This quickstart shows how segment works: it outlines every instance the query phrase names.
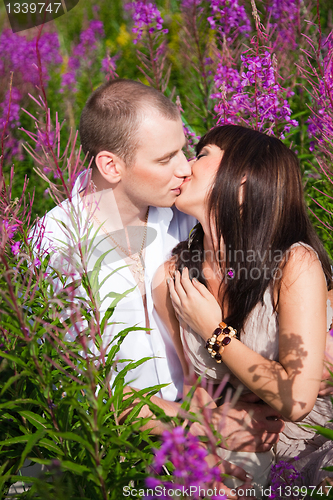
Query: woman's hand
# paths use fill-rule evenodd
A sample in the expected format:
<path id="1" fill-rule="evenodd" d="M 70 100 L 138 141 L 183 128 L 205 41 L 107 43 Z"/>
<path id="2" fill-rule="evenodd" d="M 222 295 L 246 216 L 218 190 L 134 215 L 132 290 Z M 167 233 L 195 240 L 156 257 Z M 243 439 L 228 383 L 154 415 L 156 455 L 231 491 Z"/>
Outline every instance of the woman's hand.
<path id="1" fill-rule="evenodd" d="M 209 292 L 207 288 L 196 279 L 190 280 L 188 269 L 184 268 L 182 274 L 177 270 L 175 274 L 175 280 L 168 280 L 169 291 L 173 307 L 178 316 L 205 340 L 211 337 L 214 331 L 222 320 L 222 315 L 221 308 L 214 296 Z"/>

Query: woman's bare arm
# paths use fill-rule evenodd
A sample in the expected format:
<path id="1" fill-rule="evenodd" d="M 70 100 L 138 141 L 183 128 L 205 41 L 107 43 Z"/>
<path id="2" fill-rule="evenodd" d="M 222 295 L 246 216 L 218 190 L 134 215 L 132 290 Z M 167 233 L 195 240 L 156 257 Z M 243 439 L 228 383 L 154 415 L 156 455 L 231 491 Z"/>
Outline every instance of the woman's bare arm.
<path id="1" fill-rule="evenodd" d="M 315 253 L 299 245 L 291 253 L 289 259 L 284 268 L 278 308 L 279 322 L 279 362 L 272 361 L 251 350 L 234 337 L 222 354 L 222 361 L 226 364 L 242 383 L 285 417 L 292 420 L 301 420 L 312 408 L 317 397 L 322 374 L 326 332 L 326 300 L 327 294 L 325 278 L 319 261 Z M 182 277 L 177 273 L 174 286 L 170 281 L 170 290 L 176 311 L 204 340 L 210 338 L 221 319 L 221 310 L 215 299 L 204 286 L 197 282 L 191 283 L 185 271 Z"/>

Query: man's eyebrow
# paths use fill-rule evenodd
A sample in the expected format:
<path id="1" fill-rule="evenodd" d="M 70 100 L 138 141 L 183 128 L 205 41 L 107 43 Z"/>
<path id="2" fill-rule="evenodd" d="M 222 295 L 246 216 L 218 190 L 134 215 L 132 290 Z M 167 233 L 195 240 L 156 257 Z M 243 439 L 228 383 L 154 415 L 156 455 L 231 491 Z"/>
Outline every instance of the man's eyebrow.
<path id="1" fill-rule="evenodd" d="M 165 160 L 165 159 L 174 157 L 178 152 L 179 151 L 172 151 L 174 152 L 167 153 L 161 157 L 157 158 L 156 160 L 157 162 Z"/>

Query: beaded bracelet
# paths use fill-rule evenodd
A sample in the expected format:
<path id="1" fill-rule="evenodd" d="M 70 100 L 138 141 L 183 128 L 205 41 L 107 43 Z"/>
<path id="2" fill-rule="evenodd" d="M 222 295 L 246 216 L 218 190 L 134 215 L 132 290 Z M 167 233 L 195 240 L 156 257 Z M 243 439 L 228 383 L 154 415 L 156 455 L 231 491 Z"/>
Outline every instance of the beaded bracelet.
<path id="1" fill-rule="evenodd" d="M 215 359 L 217 363 L 221 363 L 222 359 L 221 353 L 223 353 L 224 349 L 231 341 L 232 337 L 236 336 L 237 331 L 231 327 L 226 325 L 224 322 L 221 322 L 218 328 L 215 329 L 211 338 L 208 339 L 205 347 L 211 355 L 211 357 Z"/>

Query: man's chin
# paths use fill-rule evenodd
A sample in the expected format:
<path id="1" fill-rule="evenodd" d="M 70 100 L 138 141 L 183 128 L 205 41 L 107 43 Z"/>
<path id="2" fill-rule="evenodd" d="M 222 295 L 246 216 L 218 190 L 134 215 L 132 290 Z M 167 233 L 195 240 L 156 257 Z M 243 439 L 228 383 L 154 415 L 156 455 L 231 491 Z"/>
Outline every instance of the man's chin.
<path id="1" fill-rule="evenodd" d="M 158 203 L 150 203 L 149 206 L 160 208 L 170 208 L 174 206 L 176 201 L 164 202 L 159 201 Z"/>
<path id="2" fill-rule="evenodd" d="M 175 206 L 177 199 L 179 195 L 175 196 L 173 196 L 172 199 L 159 200 L 157 204 L 153 205 L 152 203 L 151 206 L 154 206 L 162 208 L 170 208 L 174 206 Z"/>

